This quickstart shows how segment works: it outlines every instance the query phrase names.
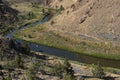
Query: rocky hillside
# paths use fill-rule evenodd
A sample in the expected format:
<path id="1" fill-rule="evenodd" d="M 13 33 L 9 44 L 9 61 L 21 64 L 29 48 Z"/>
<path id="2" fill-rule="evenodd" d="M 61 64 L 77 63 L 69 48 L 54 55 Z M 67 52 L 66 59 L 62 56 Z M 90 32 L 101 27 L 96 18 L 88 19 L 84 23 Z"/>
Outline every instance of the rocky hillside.
<path id="1" fill-rule="evenodd" d="M 62 6 L 66 9 L 58 16 L 55 17 L 51 20 L 52 21 L 46 24 L 50 26 L 45 26 L 49 29 L 48 30 L 61 33 L 65 35 L 73 35 L 79 37 L 83 39 L 101 40 L 114 41 L 120 41 L 120 21 L 120 10 L 119 6 L 120 4 L 120 0 L 54 0 L 50 5 L 56 8 Z M 49 23 L 54 22 L 54 24 L 52 25 Z"/>
<path id="2" fill-rule="evenodd" d="M 5 27 L 10 25 L 16 22 L 18 19 L 17 17 L 18 11 L 15 10 L 6 5 L 6 4 L 1 1 L 3 0 L 0 0 L 0 29 L 4 29 Z"/>

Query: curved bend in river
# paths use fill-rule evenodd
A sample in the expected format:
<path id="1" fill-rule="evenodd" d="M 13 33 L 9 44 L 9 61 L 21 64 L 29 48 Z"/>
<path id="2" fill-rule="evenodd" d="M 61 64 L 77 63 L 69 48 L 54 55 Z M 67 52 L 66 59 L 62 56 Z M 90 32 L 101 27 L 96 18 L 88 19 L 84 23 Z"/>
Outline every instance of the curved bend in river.
<path id="1" fill-rule="evenodd" d="M 56 56 L 70 59 L 71 60 L 77 61 L 90 64 L 97 64 L 99 61 L 100 65 L 109 67 L 120 68 L 120 60 L 111 60 L 99 58 L 94 57 L 80 54 L 77 54 L 70 52 L 59 49 L 54 48 L 40 45 L 33 43 L 29 43 L 28 41 L 30 49 L 37 52 L 43 52 L 45 54 L 55 55 Z M 18 31 L 19 30 L 25 29 L 31 26 L 29 25 L 24 25 L 26 26 L 21 26 L 21 28 L 19 29 L 15 29 L 17 30 L 12 31 L 6 35 L 6 37 L 11 38 L 13 38 L 14 33 Z M 43 20 L 32 23 L 33 26 L 35 26 L 39 24 L 41 24 L 45 22 L 47 22 L 49 17 L 45 17 Z M 22 43 L 22 40 L 15 39 L 17 42 Z"/>

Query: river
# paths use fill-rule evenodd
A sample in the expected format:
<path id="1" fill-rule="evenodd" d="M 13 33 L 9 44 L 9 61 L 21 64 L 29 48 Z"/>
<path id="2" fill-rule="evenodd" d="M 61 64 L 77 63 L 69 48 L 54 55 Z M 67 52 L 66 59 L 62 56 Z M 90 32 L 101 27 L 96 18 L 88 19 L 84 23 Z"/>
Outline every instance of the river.
<path id="1" fill-rule="evenodd" d="M 89 56 L 81 54 L 78 54 L 63 50 L 51 47 L 40 45 L 33 43 L 28 42 L 29 44 L 30 49 L 37 52 L 44 52 L 42 53 L 56 56 L 69 59 L 71 60 L 80 62 L 88 64 L 98 64 L 98 62 L 101 66 L 108 67 L 120 68 L 120 60 L 112 60 L 100 58 Z M 31 24 L 27 24 L 29 25 L 21 26 L 21 28 L 14 30 L 10 32 L 6 35 L 6 37 L 11 38 L 13 38 L 14 33 L 18 31 L 18 30 L 22 30 L 30 27 L 31 25 Z M 32 24 L 34 27 L 37 25 L 41 24 L 48 21 L 48 17 L 43 18 L 45 19 L 32 23 Z M 14 39 L 20 43 L 22 43 L 22 40 Z"/>

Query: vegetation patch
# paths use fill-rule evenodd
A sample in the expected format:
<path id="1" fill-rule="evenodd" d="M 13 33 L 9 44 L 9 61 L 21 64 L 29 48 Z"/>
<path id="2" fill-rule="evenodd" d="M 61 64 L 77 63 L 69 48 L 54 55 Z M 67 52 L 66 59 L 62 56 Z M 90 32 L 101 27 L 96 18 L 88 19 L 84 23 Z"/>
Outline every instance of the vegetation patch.
<path id="1" fill-rule="evenodd" d="M 43 25 L 39 25 L 39 26 L 29 28 L 29 29 L 19 31 L 13 36 L 19 39 L 21 39 L 31 42 L 37 43 L 39 44 L 48 46 L 62 49 L 77 53 L 82 54 L 89 55 L 91 56 L 104 58 L 111 59 L 119 60 L 120 58 L 120 54 L 118 53 L 120 49 L 120 46 L 114 46 L 114 48 L 111 42 L 105 42 L 107 43 L 103 42 L 95 41 L 94 42 L 89 40 L 84 40 L 80 39 L 77 37 L 71 35 L 67 35 L 59 34 L 56 32 L 52 31 L 48 31 L 47 28 L 43 27 Z"/>

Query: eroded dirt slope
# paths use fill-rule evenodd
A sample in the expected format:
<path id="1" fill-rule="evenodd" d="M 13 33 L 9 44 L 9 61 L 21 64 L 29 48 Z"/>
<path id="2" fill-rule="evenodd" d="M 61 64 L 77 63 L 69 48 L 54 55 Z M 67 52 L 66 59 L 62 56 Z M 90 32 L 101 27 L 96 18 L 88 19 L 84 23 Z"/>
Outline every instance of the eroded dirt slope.
<path id="1" fill-rule="evenodd" d="M 51 5 L 52 6 L 56 8 L 61 6 L 62 5 L 65 9 L 61 14 L 55 17 L 49 22 L 48 22 L 46 27 L 51 31 L 62 33 L 65 35 L 74 35 L 78 37 L 85 38 L 91 38 L 97 40 L 105 40 L 116 41 L 120 41 L 120 7 L 119 9 L 120 4 L 120 0 L 56 0 L 52 2 Z M 54 24 L 52 24 L 51 26 L 51 22 L 54 22 Z"/>

